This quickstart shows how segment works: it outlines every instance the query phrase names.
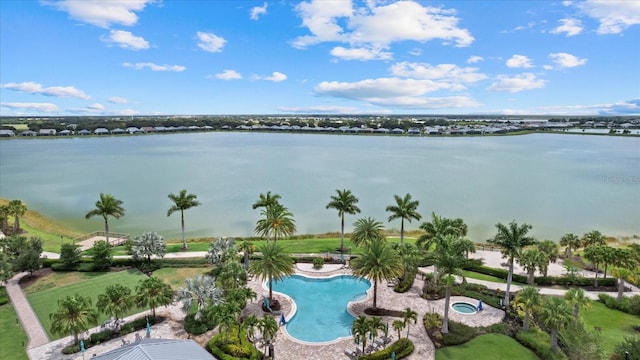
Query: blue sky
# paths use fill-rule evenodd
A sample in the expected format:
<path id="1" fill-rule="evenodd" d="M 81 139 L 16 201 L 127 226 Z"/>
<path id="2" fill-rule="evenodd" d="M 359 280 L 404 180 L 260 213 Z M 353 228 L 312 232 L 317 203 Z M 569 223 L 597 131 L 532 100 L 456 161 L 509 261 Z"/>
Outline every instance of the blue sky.
<path id="1" fill-rule="evenodd" d="M 2 0 L 0 6 L 0 115 L 160 115 L 183 114 L 499 114 L 621 115 L 640 114 L 640 0 L 577 1 L 371 1 L 341 0 L 273 1 L 84 0 L 44 1 Z"/>

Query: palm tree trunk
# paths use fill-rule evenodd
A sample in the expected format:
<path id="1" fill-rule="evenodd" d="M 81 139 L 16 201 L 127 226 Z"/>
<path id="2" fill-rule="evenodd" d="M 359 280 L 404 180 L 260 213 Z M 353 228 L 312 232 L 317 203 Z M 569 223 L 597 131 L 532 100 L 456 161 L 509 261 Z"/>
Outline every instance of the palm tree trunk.
<path id="1" fill-rule="evenodd" d="M 597 289 L 598 285 L 598 274 L 599 270 L 597 265 L 596 263 L 595 270 L 595 285 L 594 285 Z"/>
<path id="2" fill-rule="evenodd" d="M 528 273 L 528 277 L 527 282 L 529 285 L 534 285 L 534 274 L 535 270 L 530 270 Z"/>
<path id="3" fill-rule="evenodd" d="M 104 219 L 105 221 L 105 235 L 106 241 L 108 245 L 109 246 L 110 246 L 109 233 L 109 227 L 107 218 L 106 215 Z"/>
<path id="4" fill-rule="evenodd" d="M 272 278 L 270 275 L 269 280 L 269 298 L 270 306 L 273 301 L 272 292 Z M 374 297 L 374 301 L 375 303 L 375 299 Z"/>
<path id="5" fill-rule="evenodd" d="M 401 219 L 400 241 L 401 239 L 400 243 L 401 247 L 403 244 L 404 228 L 404 218 Z"/>
<path id="6" fill-rule="evenodd" d="M 14 226 L 14 233 L 17 234 L 19 233 L 20 229 L 20 227 L 19 216 L 15 215 Z"/>
<path id="7" fill-rule="evenodd" d="M 188 246 L 186 242 L 185 233 L 184 217 L 184 213 L 182 209 L 181 211 L 181 226 L 182 234 L 183 250 L 187 250 L 188 248 Z"/>
<path id="8" fill-rule="evenodd" d="M 577 304 L 574 304 L 573 314 L 574 318 L 574 328 L 577 328 L 578 324 L 578 322 L 579 316 L 578 318 L 579 313 L 579 309 L 580 305 L 576 303 Z"/>
<path id="9" fill-rule="evenodd" d="M 620 278 L 618 278 L 618 289 L 617 300 L 620 301 L 621 301 L 623 297 L 624 287 L 624 279 Z"/>
<path id="10" fill-rule="evenodd" d="M 523 326 L 523 330 L 526 331 L 529 329 L 529 319 L 530 315 L 529 314 L 529 308 L 527 307 L 525 307 L 525 316 Z"/>
<path id="11" fill-rule="evenodd" d="M 604 272 L 604 277 L 606 280 L 607 275 L 608 263 L 605 263 Z"/>
<path id="12" fill-rule="evenodd" d="M 373 305 L 373 309 L 376 310 L 377 308 L 377 280 L 374 280 L 374 290 Z"/>
<path id="13" fill-rule="evenodd" d="M 447 282 L 446 292 L 445 299 L 445 304 L 443 320 L 441 329 L 441 333 L 446 334 L 449 332 L 448 326 L 449 310 L 450 300 L 451 288 L 448 281 Z"/>
<path id="14" fill-rule="evenodd" d="M 551 329 L 551 350 L 555 352 L 557 350 L 558 344 L 557 345 L 558 339 L 558 329 L 554 329 Z"/>
<path id="15" fill-rule="evenodd" d="M 509 268 L 506 287 L 504 302 L 505 307 L 509 307 L 510 295 L 510 288 L 512 280 L 513 274 L 514 261 L 513 257 L 510 257 L 509 262 Z"/>
<path id="16" fill-rule="evenodd" d="M 341 243 L 340 252 L 342 253 L 344 250 L 344 215 L 342 215 L 341 220 Z"/>

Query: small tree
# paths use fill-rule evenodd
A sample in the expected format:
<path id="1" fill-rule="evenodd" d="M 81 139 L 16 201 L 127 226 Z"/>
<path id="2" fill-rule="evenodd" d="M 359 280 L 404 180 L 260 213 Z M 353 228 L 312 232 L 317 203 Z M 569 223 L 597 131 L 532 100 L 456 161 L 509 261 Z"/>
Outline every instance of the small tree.
<path id="1" fill-rule="evenodd" d="M 524 312 L 523 329 L 525 331 L 527 331 L 529 327 L 529 322 L 532 315 L 540 306 L 542 303 L 542 298 L 537 288 L 529 286 L 524 288 L 516 295 L 515 299 L 515 304 L 516 308 Z"/>
<path id="2" fill-rule="evenodd" d="M 64 267 L 68 269 L 72 268 L 75 264 L 79 262 L 81 257 L 81 251 L 78 245 L 66 243 L 61 246 L 60 253 L 60 260 Z"/>
<path id="3" fill-rule="evenodd" d="M 156 308 L 159 306 L 168 306 L 173 300 L 174 294 L 171 286 L 163 282 L 160 278 L 150 277 L 140 281 L 139 285 L 136 288 L 135 302 L 138 307 L 148 306 L 152 311 L 153 318 L 156 316 Z"/>
<path id="4" fill-rule="evenodd" d="M 526 270 L 528 276 L 527 279 L 527 283 L 533 286 L 535 277 L 534 277 L 536 269 L 546 269 L 548 265 L 548 258 L 540 251 L 534 248 L 532 248 L 524 251 L 517 259 L 518 263 Z"/>
<path id="5" fill-rule="evenodd" d="M 8 203 L 9 214 L 14 216 L 14 221 L 13 234 L 19 234 L 21 231 L 19 218 L 23 216 L 27 212 L 27 208 L 25 204 L 20 200 L 13 200 Z"/>
<path id="6" fill-rule="evenodd" d="M 113 260 L 110 246 L 105 240 L 101 240 L 95 242 L 92 248 L 93 253 L 92 260 L 96 270 L 104 270 L 108 269 L 111 265 Z"/>
<path id="7" fill-rule="evenodd" d="M 120 284 L 109 285 L 105 290 L 105 293 L 99 295 L 96 305 L 104 314 L 115 317 L 116 323 L 122 318 L 124 314 L 132 308 L 134 304 L 134 299 L 131 295 L 131 289 Z"/>
<path id="8" fill-rule="evenodd" d="M 146 232 L 142 235 L 137 237 L 132 241 L 131 248 L 132 253 L 134 259 L 146 258 L 148 263 L 151 263 L 151 256 L 155 255 L 161 258 L 165 256 L 166 250 L 166 245 L 162 236 L 159 235 L 155 232 Z"/>
<path id="9" fill-rule="evenodd" d="M 92 306 L 90 297 L 83 297 L 78 294 L 74 294 L 58 301 L 58 309 L 49 315 L 52 322 L 50 330 L 53 334 L 67 335 L 72 334 L 74 337 L 74 343 L 78 344 L 78 334 L 88 330 L 93 325 L 97 325 L 98 317 L 98 313 Z"/>
<path id="10" fill-rule="evenodd" d="M 13 270 L 17 272 L 28 271 L 32 274 L 36 270 L 40 269 L 42 262 L 41 256 L 43 249 L 42 240 L 37 237 L 33 237 L 24 243 L 24 247 L 22 247 L 17 255 L 13 260 Z"/>
<path id="11" fill-rule="evenodd" d="M 197 309 L 194 318 L 199 321 L 208 306 L 220 304 L 224 301 L 223 296 L 223 292 L 220 288 L 216 287 L 215 278 L 205 275 L 198 275 L 194 278 L 189 278 L 185 279 L 185 287 L 178 290 L 176 299 L 182 302 L 182 309 L 185 313 L 189 313 L 191 311 L 193 303 L 196 303 Z"/>
<path id="12" fill-rule="evenodd" d="M 416 325 L 418 313 L 414 311 L 411 308 L 407 307 L 402 313 L 403 323 L 404 321 L 406 328 L 407 326 L 407 340 L 409 336 L 410 323 L 412 322 Z"/>
<path id="13" fill-rule="evenodd" d="M 551 334 L 551 339 L 550 337 L 552 351 L 556 351 L 558 346 L 558 335 L 559 331 L 567 327 L 571 321 L 572 317 L 571 310 L 564 299 L 556 297 L 548 297 L 546 302 L 540 309 L 540 316 L 545 327 L 550 330 Z"/>

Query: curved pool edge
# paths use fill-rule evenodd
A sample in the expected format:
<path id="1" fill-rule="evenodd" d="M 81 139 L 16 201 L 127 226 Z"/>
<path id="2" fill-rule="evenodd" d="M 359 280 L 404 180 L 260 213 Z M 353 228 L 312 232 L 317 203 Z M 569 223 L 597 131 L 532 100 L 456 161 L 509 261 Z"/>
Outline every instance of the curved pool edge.
<path id="1" fill-rule="evenodd" d="M 324 346 L 338 343 L 348 339 L 353 339 L 352 335 L 339 337 L 333 340 L 321 342 L 311 342 L 298 339 L 289 333 L 285 323 L 285 325 L 279 327 L 285 337 L 289 340 L 299 344 L 310 346 Z M 370 279 L 362 278 L 369 282 L 369 287 L 367 290 L 366 296 L 362 299 L 351 301 L 347 303 L 347 312 L 356 318 L 358 317 L 351 308 L 353 303 L 354 304 L 366 301 L 372 296 L 373 290 L 373 285 Z M 273 293 L 283 297 L 291 302 L 291 314 L 285 316 L 286 323 L 288 324 L 290 320 L 294 317 L 297 312 L 297 305 L 294 299 L 284 293 L 276 291 L 273 291 Z M 351 276 L 355 278 L 359 278 L 351 274 L 336 274 L 321 276 L 313 276 L 301 273 L 296 273 L 291 276 L 295 275 L 313 279 L 326 279 L 343 276 Z M 263 281 L 262 286 L 263 290 L 268 291 L 267 281 Z"/>
<path id="2" fill-rule="evenodd" d="M 460 314 L 464 316 L 476 315 L 479 313 L 478 308 L 477 306 L 467 301 L 455 301 L 450 304 L 450 308 L 458 314 Z M 466 313 L 459 311 L 452 306 L 456 304 L 465 304 L 470 306 L 474 308 L 476 310 L 472 313 Z"/>

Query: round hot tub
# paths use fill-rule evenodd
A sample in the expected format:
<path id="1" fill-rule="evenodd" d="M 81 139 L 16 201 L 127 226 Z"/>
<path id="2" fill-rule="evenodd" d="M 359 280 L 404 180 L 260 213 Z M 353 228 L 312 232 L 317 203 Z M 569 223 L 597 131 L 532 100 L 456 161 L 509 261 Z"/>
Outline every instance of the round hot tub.
<path id="1" fill-rule="evenodd" d="M 467 315 L 471 315 L 475 314 L 479 311 L 478 310 L 476 306 L 472 304 L 464 302 L 453 302 L 451 306 L 456 312 Z"/>

